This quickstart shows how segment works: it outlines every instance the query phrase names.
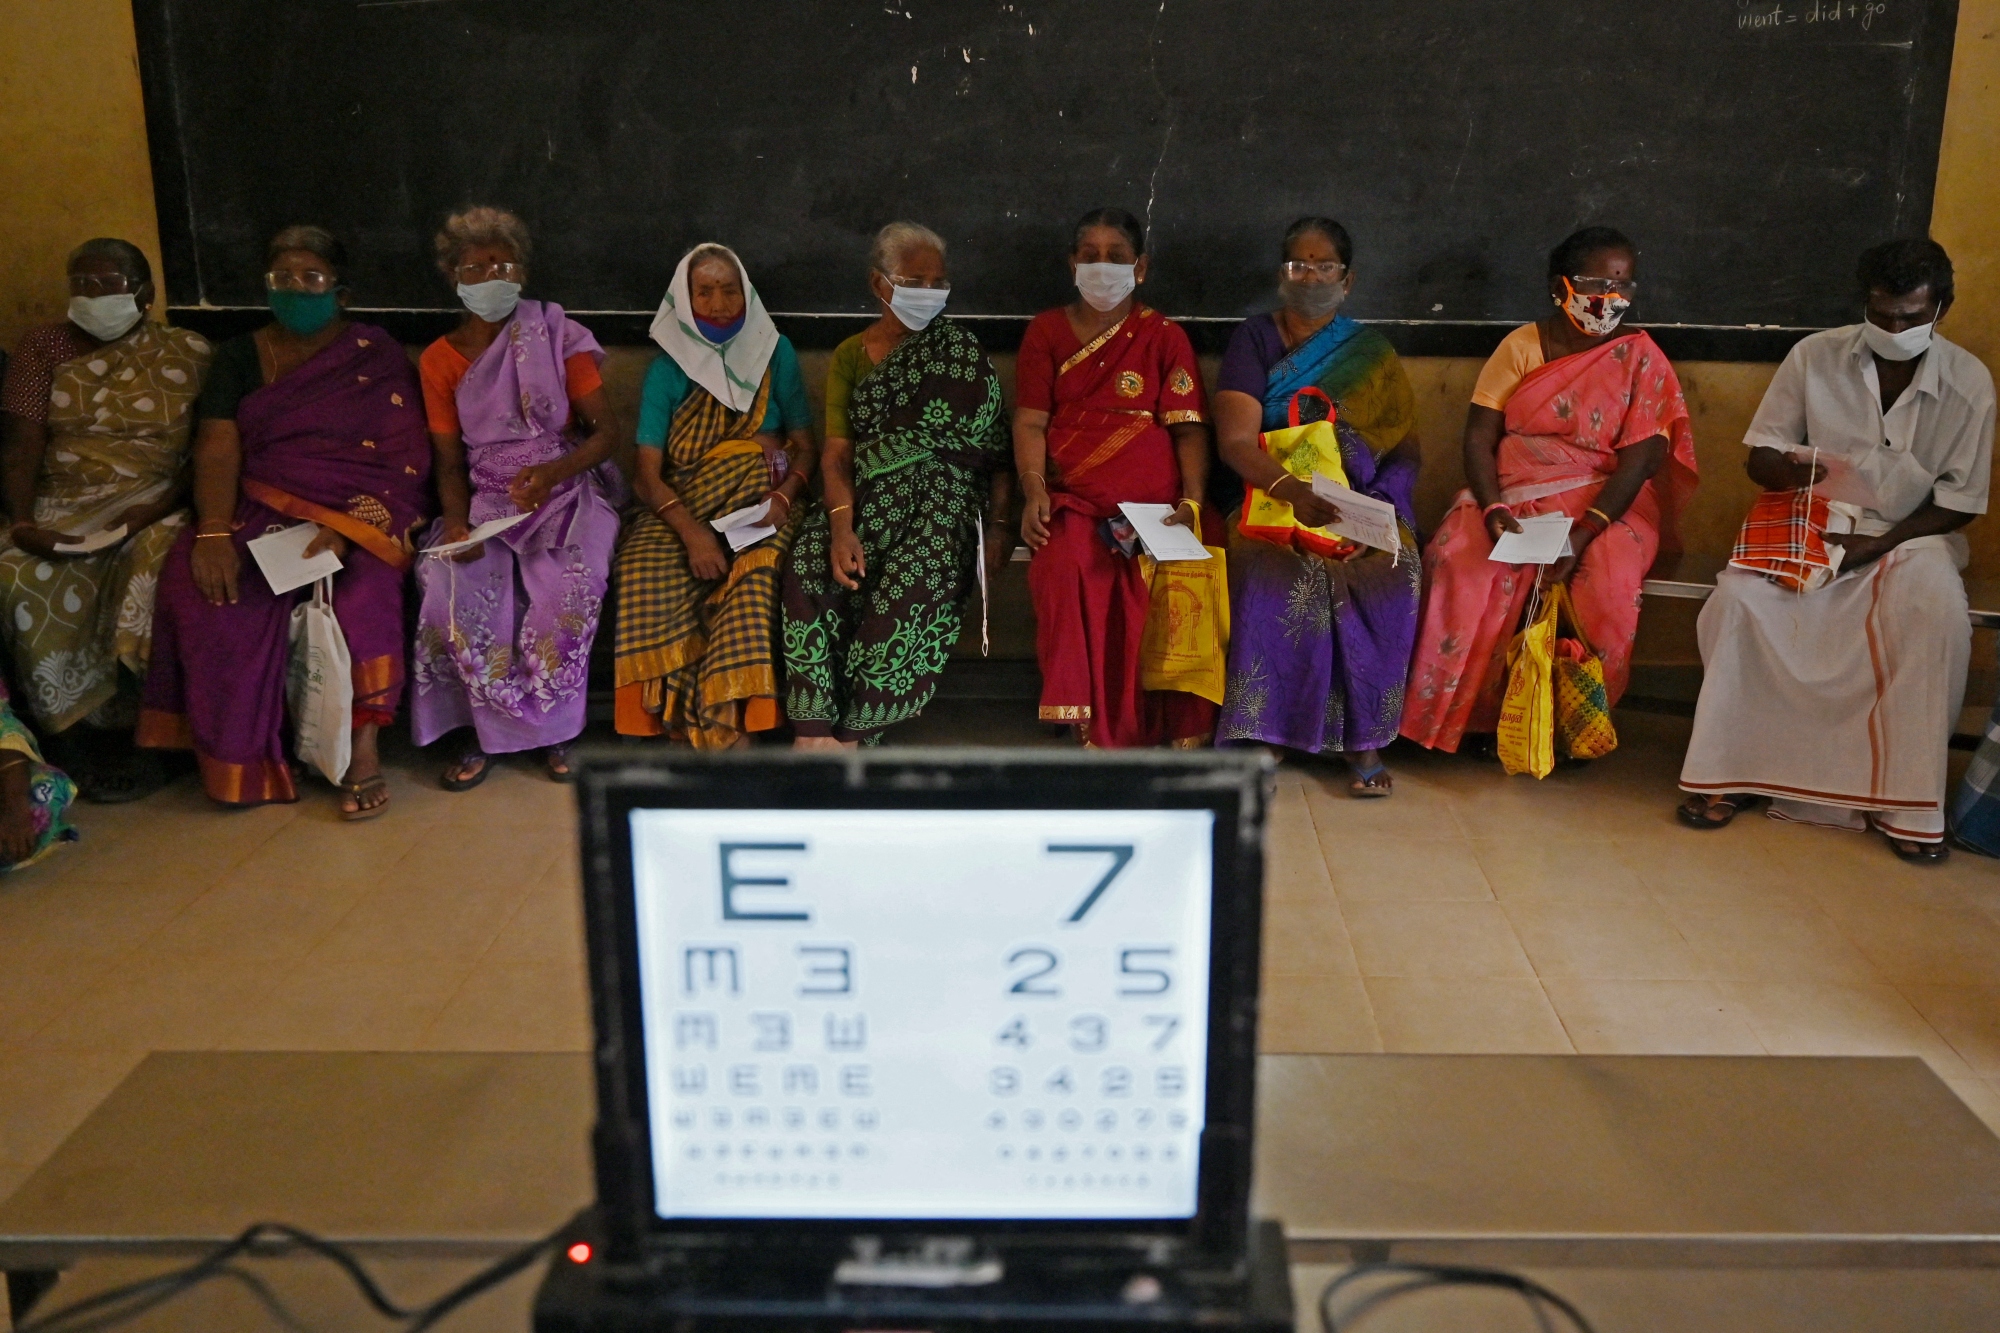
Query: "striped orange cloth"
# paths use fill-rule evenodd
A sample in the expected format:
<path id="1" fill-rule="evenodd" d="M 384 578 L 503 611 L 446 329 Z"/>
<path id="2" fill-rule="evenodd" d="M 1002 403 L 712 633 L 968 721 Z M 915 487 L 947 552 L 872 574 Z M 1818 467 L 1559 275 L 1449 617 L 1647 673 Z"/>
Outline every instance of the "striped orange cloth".
<path id="1" fill-rule="evenodd" d="M 1793 592 L 1810 592 L 1834 579 L 1839 564 L 1837 552 L 1830 551 L 1823 537 L 1830 520 L 1829 503 L 1806 489 L 1783 491 L 1762 490 L 1746 516 L 1731 555 L 1729 566 L 1757 572 Z"/>

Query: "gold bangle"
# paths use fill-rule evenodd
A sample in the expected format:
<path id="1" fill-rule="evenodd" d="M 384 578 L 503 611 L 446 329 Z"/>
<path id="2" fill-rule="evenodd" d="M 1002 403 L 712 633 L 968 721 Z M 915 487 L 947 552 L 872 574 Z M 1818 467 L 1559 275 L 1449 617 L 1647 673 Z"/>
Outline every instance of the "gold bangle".
<path id="1" fill-rule="evenodd" d="M 1023 479 L 1031 476 L 1043 481 L 1046 486 L 1046 479 L 1043 473 L 1036 471 L 1021 471 L 1016 474 Z"/>
<path id="2" fill-rule="evenodd" d="M 651 509 L 654 516 L 665 522 L 665 512 L 684 503 L 677 497 L 673 497 Z"/>
<path id="3" fill-rule="evenodd" d="M 1593 507 L 1586 509 L 1586 514 L 1594 515 L 1602 521 L 1607 528 L 1614 522 L 1609 516 L 1599 509 Z"/>
<path id="4" fill-rule="evenodd" d="M 234 534 L 227 532 L 220 532 L 208 533 L 198 532 L 194 535 L 196 540 L 215 538 L 230 538 Z"/>
<path id="5" fill-rule="evenodd" d="M 842 504 L 844 505 L 834 506 L 828 510 L 829 516 L 852 510 L 852 504 Z"/>

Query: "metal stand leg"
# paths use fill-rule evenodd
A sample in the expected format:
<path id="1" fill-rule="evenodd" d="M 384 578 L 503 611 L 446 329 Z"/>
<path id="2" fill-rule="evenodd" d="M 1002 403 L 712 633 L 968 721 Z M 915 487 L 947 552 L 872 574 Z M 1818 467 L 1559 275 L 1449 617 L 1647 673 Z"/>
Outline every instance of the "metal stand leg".
<path id="1" fill-rule="evenodd" d="M 7 1296 L 11 1323 L 17 1325 L 25 1319 L 34 1305 L 56 1284 L 60 1275 L 56 1269 L 28 1269 L 24 1270 L 11 1270 L 6 1273 Z"/>

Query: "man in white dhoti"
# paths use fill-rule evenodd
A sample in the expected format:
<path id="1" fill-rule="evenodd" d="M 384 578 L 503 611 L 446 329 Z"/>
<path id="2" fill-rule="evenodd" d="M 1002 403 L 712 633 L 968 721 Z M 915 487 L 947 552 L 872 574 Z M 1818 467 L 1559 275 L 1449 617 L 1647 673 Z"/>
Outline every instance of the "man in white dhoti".
<path id="1" fill-rule="evenodd" d="M 1953 300 L 1953 273 L 1944 249 L 1930 240 L 1896 240 L 1868 250 L 1858 268 L 1867 303 L 1864 323 L 1815 333 L 1796 345 L 1778 370 L 1746 434 L 1748 475 L 1767 491 L 1826 484 L 1828 499 L 1860 494 L 1868 503 L 1833 507 L 1851 520 L 1852 532 L 1829 532 L 1825 541 L 1842 552 L 1838 576 L 1815 591 L 1793 592 L 1754 571 L 1725 569 L 1698 622 L 1705 677 L 1680 785 L 1693 795 L 1677 812 L 1682 822 L 1702 830 L 1723 827 L 1743 808 L 1769 799 L 1773 817 L 1848 829 L 1877 828 L 1904 860 L 1933 863 L 1946 860 L 1944 799 L 1948 740 L 1962 702 L 1970 645 L 1966 595 L 1959 574 L 1968 556 L 1961 528 L 1986 509 L 1995 417 L 1993 378 L 1977 359 L 1935 332 Z"/>

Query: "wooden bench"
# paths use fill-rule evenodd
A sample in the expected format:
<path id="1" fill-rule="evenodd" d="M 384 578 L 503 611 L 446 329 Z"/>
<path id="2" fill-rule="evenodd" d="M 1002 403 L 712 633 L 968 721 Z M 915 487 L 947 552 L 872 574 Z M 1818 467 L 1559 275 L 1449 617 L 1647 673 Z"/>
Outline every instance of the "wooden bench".
<path id="1" fill-rule="evenodd" d="M 1642 586 L 1644 595 L 1704 602 L 1714 591 L 1717 575 L 1726 565 L 1725 558 L 1683 554 L 1662 557 L 1649 572 Z M 1969 605 L 1969 621 L 1974 629 L 2000 629 L 2000 583 L 1976 580 L 1965 582 Z"/>

